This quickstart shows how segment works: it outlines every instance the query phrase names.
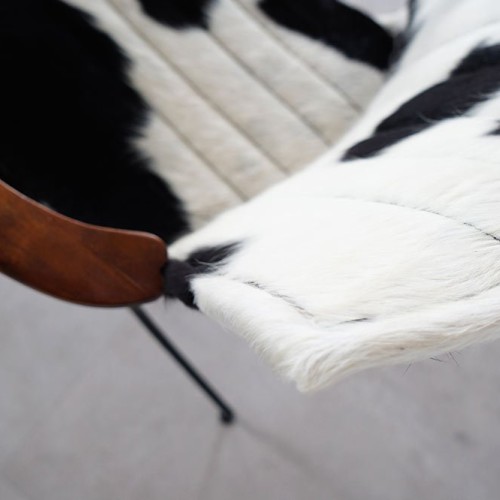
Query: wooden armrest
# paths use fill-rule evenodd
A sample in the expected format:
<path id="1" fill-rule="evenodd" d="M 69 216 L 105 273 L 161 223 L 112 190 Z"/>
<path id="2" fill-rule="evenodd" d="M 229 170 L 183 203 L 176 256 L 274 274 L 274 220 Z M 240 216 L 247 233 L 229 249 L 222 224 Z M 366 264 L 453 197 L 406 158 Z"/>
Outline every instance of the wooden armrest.
<path id="1" fill-rule="evenodd" d="M 82 223 L 59 214 L 37 203 L 0 181 L 0 271 L 29 286 L 60 299 L 84 305 L 114 307 L 137 304 L 156 299 L 163 294 L 164 281 L 162 272 L 167 260 L 166 244 L 160 239 L 152 234 L 104 228 Z"/>

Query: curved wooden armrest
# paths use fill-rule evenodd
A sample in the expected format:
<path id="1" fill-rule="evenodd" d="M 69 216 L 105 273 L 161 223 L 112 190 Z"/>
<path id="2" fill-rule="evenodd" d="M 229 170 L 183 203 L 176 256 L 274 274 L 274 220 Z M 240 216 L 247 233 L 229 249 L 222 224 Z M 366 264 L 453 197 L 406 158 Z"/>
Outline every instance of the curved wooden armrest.
<path id="1" fill-rule="evenodd" d="M 57 298 L 84 305 L 114 307 L 137 304 L 156 299 L 162 295 L 164 282 L 162 272 L 167 260 L 166 244 L 159 238 L 150 234 L 104 228 L 82 223 L 59 214 L 37 203 L 0 181 L 0 271 L 25 284 Z"/>

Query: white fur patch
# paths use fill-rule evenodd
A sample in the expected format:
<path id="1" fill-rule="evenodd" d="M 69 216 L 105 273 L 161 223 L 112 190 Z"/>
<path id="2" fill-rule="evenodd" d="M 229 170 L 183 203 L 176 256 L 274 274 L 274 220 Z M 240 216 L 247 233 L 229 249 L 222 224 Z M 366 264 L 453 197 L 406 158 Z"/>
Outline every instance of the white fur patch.
<path id="1" fill-rule="evenodd" d="M 208 273 L 195 276 L 191 281 L 196 303 L 202 311 L 250 342 L 282 375 L 296 382 L 301 390 L 317 389 L 343 376 L 367 368 L 395 363 L 409 363 L 500 336 L 500 137 L 490 135 L 497 128 L 498 93 L 465 114 L 430 125 L 424 131 L 401 140 L 371 159 L 346 162 L 339 161 L 346 149 L 371 134 L 376 125 L 414 95 L 446 78 L 455 65 L 481 42 L 494 42 L 496 26 L 485 26 L 485 15 L 475 14 L 473 0 L 454 2 L 453 16 L 469 16 L 460 33 L 458 19 L 453 18 L 449 34 L 442 18 L 435 39 L 416 37 L 416 48 L 403 62 L 356 128 L 335 148 L 303 172 L 278 185 L 244 205 L 222 215 L 211 224 L 174 244 L 170 254 L 180 259 L 201 248 L 239 242 L 238 250 Z M 435 0 L 426 3 L 419 18 L 421 33 L 425 33 L 426 16 L 431 16 L 429 34 L 438 23 L 434 16 L 445 16 L 451 2 Z M 497 6 L 491 12 L 495 19 Z M 418 55 L 426 47 L 427 53 Z"/>
<path id="2" fill-rule="evenodd" d="M 204 229 L 180 241 L 171 248 L 171 256 L 182 257 L 197 248 L 237 241 L 242 241 L 239 250 L 213 273 L 194 278 L 192 282 L 197 304 L 201 310 L 251 342 L 276 369 L 305 389 L 312 389 L 360 369 L 389 363 L 414 361 L 444 351 L 452 351 L 489 336 L 482 329 L 499 318 L 489 307 L 500 300 L 500 242 L 500 224 L 492 224 L 491 215 L 500 211 L 500 173 L 495 165 L 427 158 L 425 163 L 417 160 L 381 158 L 337 166 L 314 168 L 268 192 L 254 201 L 223 216 Z M 467 180 L 471 168 L 477 169 L 475 179 Z"/>

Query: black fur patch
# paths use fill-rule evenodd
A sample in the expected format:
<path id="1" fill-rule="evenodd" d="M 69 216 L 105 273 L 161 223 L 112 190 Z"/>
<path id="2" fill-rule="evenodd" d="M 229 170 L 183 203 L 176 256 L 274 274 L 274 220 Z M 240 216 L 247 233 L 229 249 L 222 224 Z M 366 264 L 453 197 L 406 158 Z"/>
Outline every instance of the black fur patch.
<path id="1" fill-rule="evenodd" d="M 394 41 L 394 48 L 390 60 L 390 68 L 392 69 L 396 67 L 398 63 L 402 58 L 402 57 L 409 45 L 411 41 L 411 37 L 408 31 L 403 31 L 405 32 L 399 34 L 395 36 Z"/>
<path id="2" fill-rule="evenodd" d="M 207 24 L 208 20 L 207 11 L 213 0 L 139 0 L 145 13 L 156 20 L 173 28 L 180 29 L 195 27 L 208 28 Z"/>
<path id="3" fill-rule="evenodd" d="M 409 14 L 410 24 L 414 21 L 417 11 L 418 5 L 418 0 L 409 0 L 408 5 L 409 10 Z"/>
<path id="4" fill-rule="evenodd" d="M 369 64 L 380 69 L 386 69 L 389 65 L 389 61 L 393 46 L 392 36 L 383 28 L 363 13 L 336 0 L 261 0 L 259 6 L 265 13 L 277 23 L 331 46 L 337 49 L 347 57 Z"/>
<path id="5" fill-rule="evenodd" d="M 490 133 L 489 135 L 500 135 L 500 124 L 498 127 L 491 132 Z"/>
<path id="6" fill-rule="evenodd" d="M 400 60 L 404 53 L 415 37 L 420 27 L 416 22 L 416 19 L 418 7 L 417 0 L 409 0 L 408 10 L 409 10 L 408 22 L 404 31 L 396 37 L 395 44 L 395 48 L 391 60 L 391 66 L 393 66 Z"/>
<path id="7" fill-rule="evenodd" d="M 194 296 L 190 286 L 190 279 L 196 275 L 209 273 L 219 265 L 220 265 L 237 250 L 239 244 L 233 243 L 231 244 L 203 248 L 196 251 L 191 254 L 186 261 L 181 261 L 173 259 L 168 262 L 165 272 L 165 296 L 172 298 L 176 298 L 180 300 L 189 307 L 197 309 L 194 300 Z"/>
<path id="8" fill-rule="evenodd" d="M 407 25 L 403 31 L 394 37 L 394 46 L 392 54 L 391 53 L 390 64 L 391 68 L 394 68 L 401 59 L 406 50 L 414 38 L 416 32 L 415 19 L 417 6 L 415 1 L 410 0 L 408 5 L 409 13 Z"/>
<path id="9" fill-rule="evenodd" d="M 126 75 L 127 61 L 111 38 L 95 28 L 89 16 L 57 0 L 16 0 L 2 3 L 0 7 L 0 56 L 2 75 L 0 79 L 0 177 L 33 199 L 44 202 L 58 211 L 85 222 L 119 228 L 150 231 L 169 241 L 187 229 L 186 220 L 178 200 L 165 183 L 148 169 L 148 162 L 134 151 L 131 143 L 147 117 L 148 109 L 138 93 L 129 86 Z"/>
<path id="10" fill-rule="evenodd" d="M 343 161 L 368 158 L 373 156 L 377 153 L 390 146 L 423 129 L 423 127 L 419 129 L 414 127 L 408 128 L 403 128 L 377 133 L 367 139 L 362 141 L 351 147 L 343 157 Z"/>
<path id="11" fill-rule="evenodd" d="M 355 145 L 346 152 L 344 160 L 370 157 L 403 139 L 421 131 L 440 121 L 463 115 L 469 111 L 476 105 L 488 99 L 490 95 L 500 89 L 500 44 L 494 46 L 477 48 L 464 58 L 454 71 L 453 70 L 448 79 L 424 91 L 405 103 L 394 113 L 381 122 L 377 127 L 372 137 Z"/>

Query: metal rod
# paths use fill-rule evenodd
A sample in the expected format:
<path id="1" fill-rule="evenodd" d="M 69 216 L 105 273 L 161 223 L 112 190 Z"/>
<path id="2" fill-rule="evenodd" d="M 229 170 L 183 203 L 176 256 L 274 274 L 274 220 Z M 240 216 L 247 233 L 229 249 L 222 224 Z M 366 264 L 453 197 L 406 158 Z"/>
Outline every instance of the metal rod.
<path id="1" fill-rule="evenodd" d="M 135 306 L 130 308 L 138 319 L 167 352 L 175 359 L 193 380 L 221 410 L 220 419 L 225 424 L 230 424 L 234 421 L 235 417 L 233 410 L 226 404 L 205 379 L 189 362 L 179 351 L 153 321 L 149 315 L 140 306 Z"/>

